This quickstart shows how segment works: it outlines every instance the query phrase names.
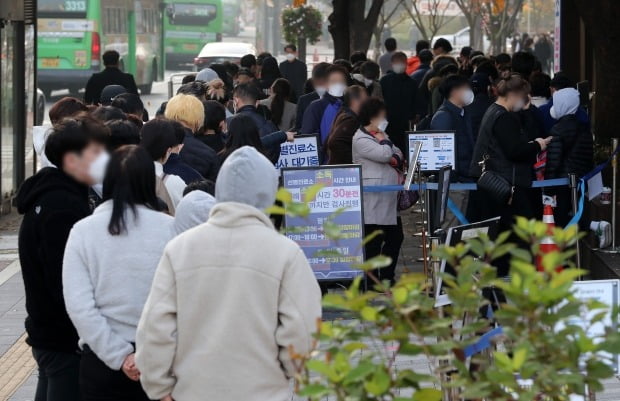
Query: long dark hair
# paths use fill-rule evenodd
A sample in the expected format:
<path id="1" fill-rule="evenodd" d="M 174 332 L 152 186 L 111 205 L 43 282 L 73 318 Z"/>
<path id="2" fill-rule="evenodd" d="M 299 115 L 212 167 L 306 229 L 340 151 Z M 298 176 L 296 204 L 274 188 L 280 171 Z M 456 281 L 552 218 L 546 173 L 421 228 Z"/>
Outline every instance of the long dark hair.
<path id="1" fill-rule="evenodd" d="M 224 149 L 219 154 L 222 162 L 234 151 L 244 146 L 251 146 L 255 148 L 259 151 L 264 154 L 265 150 L 261 141 L 258 128 L 251 117 L 242 114 L 238 114 L 231 118 L 228 124 L 228 137 Z"/>
<path id="2" fill-rule="evenodd" d="M 136 145 L 125 145 L 116 150 L 111 156 L 106 171 L 103 187 L 103 201 L 113 200 L 113 208 L 108 230 L 111 235 L 119 235 L 127 231 L 125 211 L 130 208 L 135 217 L 137 205 L 143 205 L 155 210 L 159 210 L 156 193 L 155 170 L 153 161 L 146 149 Z"/>
<path id="3" fill-rule="evenodd" d="M 284 112 L 285 104 L 289 97 L 291 90 L 291 86 L 287 79 L 280 78 L 275 81 L 271 87 L 272 94 L 273 94 L 270 111 L 271 111 L 271 120 L 276 126 L 280 127 L 282 120 Z"/>

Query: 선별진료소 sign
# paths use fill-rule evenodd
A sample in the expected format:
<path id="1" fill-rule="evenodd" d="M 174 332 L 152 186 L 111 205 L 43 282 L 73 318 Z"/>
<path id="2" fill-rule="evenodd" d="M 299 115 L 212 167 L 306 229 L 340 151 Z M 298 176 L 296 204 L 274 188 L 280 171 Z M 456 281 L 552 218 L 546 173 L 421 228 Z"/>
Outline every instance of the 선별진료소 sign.
<path id="1" fill-rule="evenodd" d="M 361 167 L 356 165 L 324 166 L 314 168 L 282 169 L 283 185 L 292 194 L 293 202 L 308 202 L 310 214 L 306 217 L 285 216 L 285 232 L 287 237 L 298 243 L 303 250 L 318 280 L 336 280 L 351 279 L 363 273 L 351 266 L 363 263 L 364 259 L 363 238 L 363 212 Z M 324 222 L 332 222 L 338 226 L 340 234 L 338 239 L 329 238 L 324 231 Z M 307 189 L 316 184 L 323 185 L 313 200 L 306 199 Z"/>

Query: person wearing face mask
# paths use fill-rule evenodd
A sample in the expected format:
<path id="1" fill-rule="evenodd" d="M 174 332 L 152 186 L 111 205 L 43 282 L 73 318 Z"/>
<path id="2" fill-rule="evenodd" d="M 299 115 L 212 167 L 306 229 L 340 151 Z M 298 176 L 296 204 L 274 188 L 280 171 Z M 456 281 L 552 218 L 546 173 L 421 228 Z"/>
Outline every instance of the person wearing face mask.
<path id="1" fill-rule="evenodd" d="M 313 101 L 321 99 L 327 91 L 327 82 L 328 70 L 332 64 L 322 62 L 315 65 L 312 70 L 311 83 L 314 90 L 304 94 L 298 98 L 295 130 L 299 131 L 302 125 L 304 114 L 308 107 Z"/>
<path id="2" fill-rule="evenodd" d="M 126 145 L 115 151 L 111 157 L 104 182 L 103 203 L 90 215 L 74 225 L 70 233 L 64 256 L 62 280 L 64 297 L 68 313 L 77 330 L 82 354 L 80 368 L 80 385 L 81 401 L 149 401 L 139 382 L 140 373 L 135 364 L 135 334 L 140 315 L 146 301 L 157 266 L 166 244 L 174 236 L 173 219 L 160 211 L 156 194 L 155 170 L 149 154 L 144 148 L 136 145 Z"/>
<path id="3" fill-rule="evenodd" d="M 383 95 L 381 86 L 378 81 L 380 74 L 380 66 L 373 61 L 368 60 L 362 63 L 359 68 L 359 72 L 352 74 L 353 82 L 367 89 L 366 90 L 369 97 L 370 96 L 377 97 L 383 99 Z"/>
<path id="4" fill-rule="evenodd" d="M 566 178 L 571 172 L 581 178 L 593 168 L 593 138 L 588 125 L 578 120 L 577 114 L 580 103 L 579 92 L 573 88 L 564 88 L 553 93 L 553 105 L 550 110 L 551 115 L 557 122 L 551 129 L 552 140 L 548 147 L 545 169 L 545 179 Z M 554 209 L 554 215 L 558 226 L 563 227 L 567 225 L 571 217 L 570 188 L 566 187 L 544 188 L 546 195 L 555 196 L 557 205 Z"/>
<path id="5" fill-rule="evenodd" d="M 513 186 L 513 194 L 507 203 L 496 201 L 494 197 L 480 189 L 473 193 L 467 213 L 469 221 L 477 221 L 500 216 L 500 231 L 510 230 L 514 222 L 514 216 L 522 216 L 528 218 L 538 218 L 530 193 L 533 176 L 533 164 L 538 153 L 546 149 L 551 137 L 530 140 L 521 123 L 518 112 L 531 106 L 525 102 L 530 90 L 529 83 L 518 74 L 514 74 L 499 81 L 496 87 L 498 99 L 486 111 L 474 149 L 470 171 L 471 177 L 481 177 L 483 164 L 479 163 L 484 160 L 485 169 L 498 175 Z M 497 262 L 498 275 L 505 276 L 509 271 L 509 261 L 506 256 Z M 515 237 L 510 240 L 519 244 L 519 239 Z M 540 197 L 536 200 L 540 203 Z"/>
<path id="6" fill-rule="evenodd" d="M 474 144 L 471 119 L 466 107 L 473 103 L 474 94 L 466 77 L 459 75 L 450 75 L 444 79 L 439 89 L 445 100 L 431 120 L 430 129 L 440 131 L 455 131 L 456 151 L 456 166 L 452 166 L 456 172 L 453 176 L 456 182 L 471 182 L 469 172 Z M 466 211 L 468 196 L 468 191 L 450 191 L 450 198 L 460 210 Z M 448 211 L 442 225 L 444 229 L 458 225 L 458 221 L 452 212 Z"/>
<path id="7" fill-rule="evenodd" d="M 395 185 L 400 184 L 400 173 L 396 170 L 402 168 L 403 160 L 403 153 L 391 141 L 385 130 L 389 125 L 386 119 L 386 106 L 382 100 L 370 97 L 362 104 L 358 115 L 361 126 L 353 137 L 352 150 L 353 163 L 361 165 L 364 186 Z M 364 210 L 365 234 L 370 235 L 377 230 L 383 233 L 376 237 L 365 246 L 365 255 L 367 259 L 380 255 L 389 256 L 392 260 L 390 265 L 374 272 L 375 276 L 383 280 L 387 279 L 394 283 L 395 279 L 395 269 L 397 264 L 401 246 L 404 239 L 401 220 L 397 212 L 397 192 L 364 193 Z"/>
<path id="8" fill-rule="evenodd" d="M 455 133 L 457 155 L 456 156 L 456 166 L 453 166 L 455 170 L 457 180 L 461 182 L 469 180 L 469 172 L 474 144 L 474 139 L 472 131 L 471 119 L 466 109 L 474 100 L 474 94 L 466 77 L 459 75 L 450 75 L 444 79 L 439 88 L 441 94 L 445 100 L 434 115 L 431 121 L 430 128 L 432 130 L 454 131 Z"/>
<path id="9" fill-rule="evenodd" d="M 27 335 L 26 341 L 32 348 L 33 355 L 38 367 L 38 381 L 35 400 L 56 400 L 79 401 L 79 374 L 80 358 L 78 346 L 78 334 L 67 313 L 63 293 L 62 276 L 64 251 L 70 231 L 74 224 L 92 213 L 89 203 L 89 187 L 97 182 L 91 175 L 91 165 L 105 149 L 109 131 L 103 124 L 89 116 L 84 115 L 71 119 L 66 119 L 54 125 L 46 140 L 45 153 L 47 158 L 55 167 L 43 168 L 23 183 L 16 197 L 18 212 L 24 215 L 20 229 L 18 245 L 22 276 L 25 288 L 27 317 L 25 323 Z"/>
<path id="10" fill-rule="evenodd" d="M 322 98 L 311 103 L 304 115 L 301 130 L 301 134 L 320 134 L 320 139 L 324 149 L 335 118 L 342 106 L 342 98 L 347 87 L 347 72 L 342 67 L 336 66 L 331 66 L 328 72 L 328 91 Z"/>
<path id="11" fill-rule="evenodd" d="M 165 205 L 169 214 L 174 216 L 176 206 L 182 198 L 186 185 L 182 178 L 176 175 L 166 174 L 163 166 L 175 149 L 180 143 L 175 131 L 175 126 L 172 121 L 164 119 L 155 119 L 145 124 L 141 131 L 141 140 L 140 145 L 147 150 L 153 161 L 155 168 L 155 173 L 157 184 L 157 195 Z"/>
<path id="12" fill-rule="evenodd" d="M 347 88 L 344 97 L 344 104 L 335 121 L 327 143 L 328 153 L 328 164 L 334 165 L 343 164 L 352 164 L 352 141 L 353 137 L 358 130 L 360 126 L 358 115 L 361 105 L 368 97 L 365 89 L 358 85 L 354 85 Z"/>
<path id="13" fill-rule="evenodd" d="M 286 60 L 279 64 L 279 68 L 283 78 L 287 79 L 291 85 L 292 91 L 291 101 L 294 103 L 304 94 L 303 88 L 308 77 L 307 72 L 307 64 L 298 59 L 297 47 L 293 44 L 287 44 L 284 49 Z"/>
<path id="14" fill-rule="evenodd" d="M 387 133 L 395 145 L 405 154 L 407 150 L 407 141 L 405 136 L 405 132 L 410 130 L 411 124 L 415 116 L 415 106 L 417 91 L 417 86 L 415 81 L 406 73 L 407 57 L 405 53 L 401 52 L 397 52 L 392 55 L 391 63 L 392 62 L 391 72 L 384 76 L 380 81 L 387 109 L 387 118 L 390 123 L 387 128 Z"/>

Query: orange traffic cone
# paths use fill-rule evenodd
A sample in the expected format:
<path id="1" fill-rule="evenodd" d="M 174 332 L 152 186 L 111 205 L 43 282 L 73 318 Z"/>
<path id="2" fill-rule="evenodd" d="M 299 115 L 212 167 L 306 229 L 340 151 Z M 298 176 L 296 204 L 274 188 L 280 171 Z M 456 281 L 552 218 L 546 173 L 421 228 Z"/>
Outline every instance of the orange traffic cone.
<path id="1" fill-rule="evenodd" d="M 542 264 L 542 259 L 544 255 L 555 251 L 559 251 L 558 247 L 555 243 L 553 239 L 553 232 L 555 227 L 555 223 L 553 213 L 553 209 L 551 205 L 547 204 L 544 207 L 543 222 L 547 224 L 547 236 L 544 237 L 540 245 L 539 254 L 536 258 L 537 271 L 544 271 L 544 268 Z M 559 266 L 555 269 L 558 271 L 562 269 L 562 266 Z"/>

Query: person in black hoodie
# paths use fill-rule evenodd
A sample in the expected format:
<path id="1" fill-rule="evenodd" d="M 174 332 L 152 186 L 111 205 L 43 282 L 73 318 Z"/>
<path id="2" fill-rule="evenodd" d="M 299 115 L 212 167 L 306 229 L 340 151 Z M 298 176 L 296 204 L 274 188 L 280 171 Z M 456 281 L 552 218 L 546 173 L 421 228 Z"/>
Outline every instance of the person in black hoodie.
<path id="1" fill-rule="evenodd" d="M 25 287 L 27 316 L 26 320 L 27 342 L 32 348 L 39 370 L 39 378 L 35 399 L 39 401 L 70 401 L 79 400 L 78 378 L 80 359 L 78 352 L 78 336 L 65 308 L 62 283 L 62 269 L 64 250 L 69 233 L 75 223 L 91 213 L 89 202 L 89 186 L 97 183 L 92 170 L 95 161 L 104 150 L 109 133 L 105 126 L 88 116 L 81 116 L 74 119 L 66 119 L 55 125 L 46 141 L 45 153 L 50 162 L 59 168 L 46 167 L 24 182 L 17 195 L 18 212 L 24 216 L 20 229 L 18 243 L 21 268 Z"/>

